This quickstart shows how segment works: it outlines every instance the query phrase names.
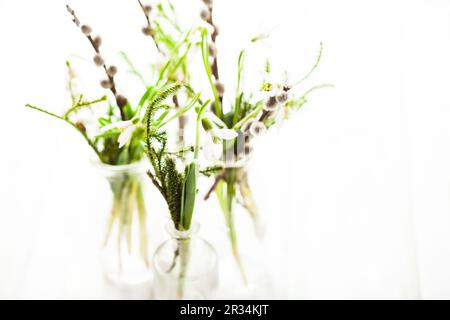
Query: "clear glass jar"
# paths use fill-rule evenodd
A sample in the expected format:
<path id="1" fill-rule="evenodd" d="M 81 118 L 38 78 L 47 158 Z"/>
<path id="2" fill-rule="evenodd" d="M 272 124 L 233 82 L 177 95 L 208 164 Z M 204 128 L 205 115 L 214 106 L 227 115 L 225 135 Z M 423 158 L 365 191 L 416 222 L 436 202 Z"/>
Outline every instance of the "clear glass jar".
<path id="1" fill-rule="evenodd" d="M 151 280 L 150 264 L 148 242 L 147 212 L 143 190 L 147 165 L 145 161 L 120 166 L 106 165 L 94 159 L 93 164 L 108 181 L 111 197 L 111 204 L 107 219 L 100 257 L 104 274 L 107 280 L 118 286 L 142 284 Z"/>
<path id="2" fill-rule="evenodd" d="M 179 231 L 174 228 L 173 223 L 167 224 L 167 230 L 172 237 L 160 245 L 156 251 L 153 259 L 154 269 L 154 297 L 157 299 L 209 299 L 214 295 L 218 285 L 218 259 L 215 249 L 206 241 L 196 236 L 198 232 L 199 228 L 198 224 L 193 225 L 189 231 Z"/>
<path id="3" fill-rule="evenodd" d="M 247 129 L 245 132 L 239 131 L 237 137 L 232 140 L 223 140 L 213 145 L 208 147 L 217 149 L 208 154 L 216 154 L 215 159 L 209 158 L 217 166 L 223 169 L 215 174 L 214 189 L 210 189 L 206 197 L 207 200 L 212 192 L 216 190 L 221 207 L 224 212 L 228 228 L 233 229 L 233 214 L 235 205 L 238 204 L 243 207 L 252 219 L 256 235 L 260 238 L 264 237 L 265 229 L 260 216 L 258 214 L 258 208 L 249 182 L 248 173 L 248 165 L 253 154 L 253 148 L 254 138 Z M 222 186 L 224 191 L 220 193 Z M 234 232 L 231 229 L 230 233 Z"/>

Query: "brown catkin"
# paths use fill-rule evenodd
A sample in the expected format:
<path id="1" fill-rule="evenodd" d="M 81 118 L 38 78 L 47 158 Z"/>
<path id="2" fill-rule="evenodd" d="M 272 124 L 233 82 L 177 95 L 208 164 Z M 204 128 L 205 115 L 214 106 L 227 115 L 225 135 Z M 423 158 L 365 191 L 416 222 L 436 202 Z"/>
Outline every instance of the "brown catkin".
<path id="1" fill-rule="evenodd" d="M 102 80 L 100 83 L 101 86 L 106 89 L 110 89 L 112 87 L 112 83 L 108 80 L 104 79 L 106 80 Z"/>
<path id="2" fill-rule="evenodd" d="M 100 67 L 100 66 L 104 65 L 104 60 L 100 54 L 96 54 L 93 59 L 93 60 L 96 65 L 96 66 Z"/>
<path id="3" fill-rule="evenodd" d="M 101 45 L 102 43 L 102 38 L 100 36 L 96 36 L 93 40 L 93 44 L 97 50 Z"/>
<path id="4" fill-rule="evenodd" d="M 206 9 L 203 9 L 200 14 L 200 17 L 204 20 L 206 21 L 210 19 L 211 15 L 210 10 Z"/>
<path id="5" fill-rule="evenodd" d="M 90 26 L 86 25 L 82 25 L 81 27 L 81 31 L 86 35 L 90 35 L 91 31 L 92 33 L 92 28 Z"/>
<path id="6" fill-rule="evenodd" d="M 152 10 L 152 6 L 150 5 L 145 5 L 143 8 L 144 12 L 148 15 L 150 14 Z"/>
<path id="7" fill-rule="evenodd" d="M 151 36 L 152 32 L 151 28 L 148 26 L 144 27 L 142 29 L 143 34 L 147 36 Z"/>
<path id="8" fill-rule="evenodd" d="M 288 100 L 289 96 L 287 92 L 285 92 L 281 93 L 281 94 L 277 96 L 277 99 L 278 103 L 284 103 Z"/>
<path id="9" fill-rule="evenodd" d="M 220 95 L 218 96 L 223 96 L 225 91 L 225 89 L 224 85 L 220 82 L 219 81 L 215 83 L 215 85 L 217 92 Z"/>
<path id="10" fill-rule="evenodd" d="M 127 103 L 127 99 L 123 96 L 119 94 L 116 97 L 116 101 L 118 105 L 119 108 L 123 108 Z"/>
<path id="11" fill-rule="evenodd" d="M 107 72 L 109 76 L 114 77 L 116 75 L 117 71 L 118 71 L 116 66 L 112 65 L 109 68 L 108 66 Z"/>

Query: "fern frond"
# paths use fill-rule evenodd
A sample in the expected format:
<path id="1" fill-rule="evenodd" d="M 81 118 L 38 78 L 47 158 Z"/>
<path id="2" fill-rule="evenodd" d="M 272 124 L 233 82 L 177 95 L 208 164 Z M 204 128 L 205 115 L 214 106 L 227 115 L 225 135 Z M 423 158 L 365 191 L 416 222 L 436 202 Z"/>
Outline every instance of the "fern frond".
<path id="1" fill-rule="evenodd" d="M 144 119 L 145 128 L 146 144 L 146 148 L 147 154 L 152 153 L 152 140 L 155 136 L 155 132 L 153 132 L 152 127 L 154 120 L 154 116 L 157 110 L 162 109 L 162 104 L 167 98 L 176 93 L 182 88 L 182 84 L 178 83 L 174 83 L 165 87 L 162 90 L 158 90 L 148 104 L 145 114 Z"/>

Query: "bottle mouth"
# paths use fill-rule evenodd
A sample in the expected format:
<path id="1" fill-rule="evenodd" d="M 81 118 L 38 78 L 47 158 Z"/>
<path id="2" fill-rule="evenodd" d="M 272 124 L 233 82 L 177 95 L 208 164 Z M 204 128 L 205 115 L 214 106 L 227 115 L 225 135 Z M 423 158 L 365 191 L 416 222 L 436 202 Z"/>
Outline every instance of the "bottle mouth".
<path id="1" fill-rule="evenodd" d="M 145 173 L 149 169 L 149 165 L 147 160 L 144 156 L 141 160 L 127 164 L 119 165 L 115 165 L 107 164 L 102 162 L 96 157 L 91 157 L 90 161 L 92 165 L 102 173 L 106 175 L 128 173 L 137 173 L 135 174 Z"/>
<path id="2" fill-rule="evenodd" d="M 182 240 L 183 239 L 188 239 L 192 237 L 193 236 L 197 235 L 200 229 L 200 224 L 197 222 L 192 222 L 191 226 L 189 230 L 180 230 L 176 229 L 174 224 L 173 221 L 169 221 L 166 225 L 166 230 L 173 238 Z"/>
<path id="3" fill-rule="evenodd" d="M 248 155 L 238 159 L 232 159 L 234 160 L 226 159 L 221 159 L 217 161 L 219 163 L 217 164 L 221 166 L 224 168 L 241 168 L 246 167 L 250 159 L 250 156 Z"/>
<path id="4" fill-rule="evenodd" d="M 175 242 L 179 244 L 182 240 L 191 241 L 191 249 L 195 249 L 200 245 L 207 249 L 209 257 L 207 263 L 203 264 L 201 270 L 197 270 L 194 274 L 187 275 L 186 281 L 196 281 L 216 270 L 218 265 L 218 256 L 214 247 L 208 242 L 200 237 L 192 237 L 198 233 L 200 226 L 198 222 L 193 222 L 190 229 L 187 231 L 182 231 L 176 230 L 172 221 L 170 221 L 166 224 L 166 228 L 173 238 L 162 243 L 156 250 L 154 255 L 153 264 L 155 272 L 164 276 L 174 278 L 178 278 L 179 274 L 169 272 L 164 266 L 160 259 L 156 258 L 158 256 L 162 253 L 167 253 L 166 250 L 171 250 L 173 255 Z"/>

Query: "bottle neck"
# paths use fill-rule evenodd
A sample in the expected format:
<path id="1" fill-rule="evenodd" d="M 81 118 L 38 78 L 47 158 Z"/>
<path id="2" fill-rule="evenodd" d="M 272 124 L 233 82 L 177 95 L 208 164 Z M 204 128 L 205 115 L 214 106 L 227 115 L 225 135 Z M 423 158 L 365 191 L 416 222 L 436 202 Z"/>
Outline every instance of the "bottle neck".
<path id="1" fill-rule="evenodd" d="M 191 228 L 188 230 L 179 230 L 175 228 L 174 224 L 171 220 L 166 226 L 166 229 L 170 236 L 174 239 L 178 240 L 182 240 L 189 239 L 196 236 L 197 235 L 200 228 L 200 225 L 197 223 L 192 223 Z"/>

